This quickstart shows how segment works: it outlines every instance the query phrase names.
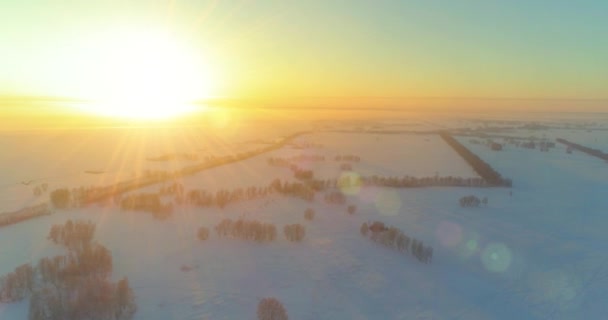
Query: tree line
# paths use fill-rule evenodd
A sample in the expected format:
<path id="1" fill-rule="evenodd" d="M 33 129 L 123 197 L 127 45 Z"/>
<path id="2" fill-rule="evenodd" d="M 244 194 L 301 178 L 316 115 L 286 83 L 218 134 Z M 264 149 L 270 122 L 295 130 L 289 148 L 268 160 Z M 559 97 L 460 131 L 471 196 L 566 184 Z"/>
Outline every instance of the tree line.
<path id="1" fill-rule="evenodd" d="M 586 146 L 571 142 L 567 140 L 561 138 L 557 138 L 556 141 L 565 145 L 571 148 L 588 154 L 595 157 L 608 161 L 608 154 L 598 149 L 591 148 Z"/>
<path id="2" fill-rule="evenodd" d="M 114 196 L 114 202 L 120 202 L 121 207 L 125 210 L 141 210 L 151 212 L 161 218 L 170 216 L 172 207 L 168 204 L 163 206 L 159 196 L 174 195 L 176 204 L 188 203 L 204 207 L 217 206 L 222 208 L 230 203 L 264 197 L 270 194 L 279 194 L 296 197 L 308 201 L 313 201 L 317 192 L 348 187 L 372 186 L 398 188 L 416 188 L 438 186 L 482 187 L 497 186 L 484 178 L 443 177 L 439 176 L 425 177 L 402 176 L 386 177 L 376 175 L 370 176 L 352 177 L 347 175 L 336 179 L 315 179 L 312 171 L 300 171 L 299 176 L 300 180 L 293 182 L 276 179 L 268 185 L 259 187 L 239 188 L 232 190 L 219 190 L 215 192 L 211 192 L 204 190 L 193 190 L 185 191 L 183 185 L 176 183 L 162 187 L 158 194 L 149 193 L 135 196 L 130 195 L 123 198 L 119 196 Z M 107 192 L 111 187 L 83 187 L 71 189 L 64 188 L 53 190 L 50 194 L 50 200 L 55 208 L 62 209 L 82 206 L 88 204 L 89 200 Z M 510 180 L 504 179 L 504 185 L 510 186 Z M 330 202 L 336 201 L 340 203 L 340 199 L 331 200 L 325 199 Z"/>
<path id="3" fill-rule="evenodd" d="M 452 136 L 445 131 L 440 133 L 441 138 L 457 152 L 474 170 L 481 177 L 490 185 L 495 186 L 501 186 L 512 187 L 512 180 L 504 178 L 494 169 L 487 163 L 480 158 L 459 142 Z"/>
<path id="4" fill-rule="evenodd" d="M 292 242 L 300 242 L 304 239 L 306 232 L 306 230 L 304 226 L 300 224 L 292 224 L 288 225 L 284 225 L 284 234 L 286 239 Z"/>
<path id="5" fill-rule="evenodd" d="M 372 186 L 399 188 L 411 188 L 427 186 L 462 186 L 479 187 L 488 186 L 486 182 L 481 178 L 441 177 L 430 177 L 418 178 L 409 176 L 397 177 L 384 177 L 373 175 L 375 176 L 353 178 L 349 176 L 333 179 L 313 179 L 293 182 L 276 179 L 266 186 L 241 188 L 237 188 L 232 190 L 222 189 L 212 192 L 202 189 L 184 190 L 180 183 L 161 188 L 158 194 L 151 193 L 135 194 L 124 197 L 121 201 L 121 209 L 126 210 L 140 210 L 150 212 L 161 218 L 169 216 L 172 211 L 172 204 L 162 204 L 161 195 L 174 195 L 176 205 L 184 203 L 201 207 L 216 207 L 223 208 L 229 204 L 262 198 L 272 194 L 277 194 L 299 198 L 308 201 L 313 201 L 317 192 L 330 191 L 324 195 L 324 202 L 332 204 L 346 204 L 346 196 L 339 189 L 351 187 Z"/>
<path id="6" fill-rule="evenodd" d="M 272 194 L 278 194 L 300 198 L 308 201 L 312 201 L 315 195 L 315 191 L 308 183 L 300 182 L 290 182 L 276 179 L 267 185 L 262 187 L 253 186 L 246 188 L 238 188 L 231 190 L 222 189 L 215 192 L 210 192 L 202 189 L 194 190 L 190 190 L 185 193 L 185 203 L 195 205 L 201 207 L 215 207 L 223 208 L 227 205 L 236 202 L 252 200 L 265 197 Z"/>
<path id="7" fill-rule="evenodd" d="M 301 135 L 309 133 L 311 131 L 304 131 L 291 134 L 280 139 L 274 144 L 253 150 L 225 156 L 218 157 L 212 156 L 206 157 L 204 162 L 194 165 L 185 167 L 176 171 L 145 171 L 143 176 L 138 178 L 133 181 L 127 181 L 104 187 L 95 187 L 94 192 L 88 192 L 85 196 L 80 198 L 76 206 L 86 205 L 92 203 L 110 199 L 126 192 L 135 190 L 143 187 L 189 175 L 191 175 L 203 170 L 227 164 L 244 160 L 258 155 L 267 152 L 279 149 L 289 143 L 293 139 Z"/>
<path id="8" fill-rule="evenodd" d="M 121 210 L 126 211 L 142 211 L 152 213 L 153 216 L 160 219 L 164 219 L 169 217 L 173 211 L 173 206 L 171 203 L 163 204 L 160 195 L 156 193 L 141 193 L 139 194 L 132 194 L 125 197 L 121 200 L 120 204 Z"/>
<path id="9" fill-rule="evenodd" d="M 346 162 L 350 161 L 351 162 L 360 162 L 361 160 L 361 158 L 360 157 L 356 155 L 347 154 L 345 155 L 336 155 L 334 158 L 335 161 L 339 161 Z"/>
<path id="10" fill-rule="evenodd" d="M 31 219 L 42 216 L 51 214 L 51 211 L 47 202 L 42 204 L 38 205 L 24 208 L 17 211 L 1 213 L 0 216 L 0 227 L 2 227 L 14 224 Z"/>
<path id="11" fill-rule="evenodd" d="M 50 195 L 50 200 L 53 206 L 58 209 L 79 208 L 91 202 L 91 199 L 95 199 L 114 190 L 115 186 L 91 186 L 87 187 L 83 187 L 68 189 L 70 188 L 61 188 L 51 191 Z"/>
<path id="12" fill-rule="evenodd" d="M 324 198 L 327 203 L 342 204 L 346 203 L 346 197 L 339 189 L 353 187 L 372 186 L 398 188 L 413 188 L 437 186 L 487 187 L 492 185 L 482 178 L 468 178 L 447 176 L 419 177 L 406 176 L 398 177 L 369 176 L 353 177 L 347 175 L 339 178 L 323 179 L 307 179 L 299 181 L 284 181 L 276 179 L 266 186 L 238 188 L 231 190 L 222 189 L 214 192 L 210 192 L 203 189 L 185 190 L 182 184 L 176 182 L 167 186 L 162 186 L 158 193 L 149 193 L 133 194 L 122 197 L 116 196 L 113 202 L 119 202 L 121 209 L 129 211 L 144 211 L 152 213 L 156 218 L 166 218 L 172 214 L 173 207 L 171 203 L 163 204 L 161 196 L 171 195 L 175 196 L 174 203 L 180 205 L 184 203 L 204 207 L 217 207 L 222 208 L 232 203 L 257 199 L 273 194 L 277 194 L 299 198 L 308 201 L 313 201 L 317 192 L 329 191 Z M 83 188 L 70 190 L 65 188 L 51 191 L 51 201 L 56 208 L 70 208 L 79 203 L 86 203 L 79 200 L 74 200 L 78 195 L 90 191 L 96 193 L 95 188 Z"/>
<path id="13" fill-rule="evenodd" d="M 270 166 L 287 167 L 294 165 L 294 162 L 303 162 L 301 161 L 310 162 L 316 162 L 325 161 L 325 156 L 319 155 L 313 155 L 301 154 L 296 156 L 288 157 L 268 157 L 267 162 Z"/>
<path id="14" fill-rule="evenodd" d="M 272 242 L 276 240 L 278 235 L 277 228 L 274 224 L 261 222 L 256 220 L 246 220 L 242 218 L 235 220 L 229 218 L 225 218 L 215 225 L 214 230 L 216 234 L 220 238 L 231 238 L 262 243 Z M 300 224 L 289 224 L 284 226 L 283 231 L 285 238 L 292 242 L 299 242 L 304 239 L 306 232 L 306 228 Z M 208 227 L 200 227 L 197 232 L 197 238 L 202 241 L 209 239 L 210 233 Z"/>
<path id="15" fill-rule="evenodd" d="M 40 196 L 48 191 L 48 185 L 47 183 L 43 183 L 34 187 L 33 192 L 34 196 Z"/>
<path id="16" fill-rule="evenodd" d="M 263 242 L 271 242 L 275 240 L 277 235 L 277 229 L 275 225 L 268 223 L 264 223 L 254 220 L 249 220 L 239 219 L 235 221 L 227 218 L 218 223 L 214 228 L 218 237 L 230 237 L 238 239 L 254 241 L 262 243 Z"/>
<path id="17" fill-rule="evenodd" d="M 388 248 L 404 253 L 409 252 L 421 262 L 426 263 L 432 262 L 433 248 L 429 246 L 425 246 L 423 242 L 412 237 L 408 236 L 399 229 L 395 227 L 387 227 L 384 223 L 377 221 L 373 221 L 375 222 L 363 223 L 360 229 L 360 233 L 365 237 Z"/>

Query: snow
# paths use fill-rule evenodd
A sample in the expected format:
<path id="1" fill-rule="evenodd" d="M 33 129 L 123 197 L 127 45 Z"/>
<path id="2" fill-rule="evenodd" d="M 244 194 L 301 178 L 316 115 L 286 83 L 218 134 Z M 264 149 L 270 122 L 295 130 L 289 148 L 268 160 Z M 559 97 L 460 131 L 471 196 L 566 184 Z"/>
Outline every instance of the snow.
<path id="1" fill-rule="evenodd" d="M 361 175 L 402 176 L 407 175 L 417 177 L 447 176 L 464 177 L 477 177 L 474 172 L 438 135 L 422 134 L 375 134 L 353 133 L 321 133 L 317 134 L 300 136 L 297 140 L 322 145 L 321 154 L 326 156 L 329 166 L 339 168 L 340 162 L 333 161 L 336 155 L 355 155 L 361 157 L 361 164 L 353 163 L 354 170 Z M 329 167 L 325 164 L 321 164 L 320 174 L 322 177 Z M 340 173 L 333 170 L 326 174 L 334 177 Z"/>
<path id="2" fill-rule="evenodd" d="M 34 197 L 33 192 L 36 186 L 47 183 L 49 190 L 67 187 L 72 188 L 109 185 L 133 179 L 147 170 L 175 171 L 198 162 L 192 161 L 149 161 L 148 158 L 169 154 L 197 154 L 201 160 L 208 156 L 220 156 L 229 155 L 258 148 L 261 144 L 247 142 L 255 138 L 263 141 L 287 134 L 285 128 L 272 126 L 271 129 L 261 130 L 244 126 L 231 126 L 225 125 L 219 132 L 198 128 L 170 129 L 117 128 L 105 129 L 20 132 L 0 133 L 0 167 L 4 168 L 0 185 L 0 213 L 17 210 L 25 206 L 41 203 L 43 198 Z M 98 171 L 95 175 L 86 171 Z"/>
<path id="3" fill-rule="evenodd" d="M 348 204 L 358 205 L 356 215 L 346 214 L 346 206 L 324 204 L 319 195 L 313 203 L 277 195 L 230 205 L 223 210 L 180 207 L 168 221 L 157 220 L 147 213 L 121 212 L 116 208 L 93 207 L 81 210 L 63 211 L 0 229 L 0 274 L 8 273 L 18 265 L 63 252 L 44 238 L 51 225 L 70 219 L 89 219 L 97 223 L 96 240 L 110 249 L 114 258 L 113 278 L 127 276 L 135 291 L 138 307 L 135 319 L 254 319 L 257 303 L 264 297 L 274 296 L 284 303 L 291 319 L 602 319 L 608 312 L 605 298 L 608 293 L 607 209 L 608 171 L 604 162 L 579 152 L 567 155 L 561 146 L 546 152 L 509 147 L 498 153 L 482 145 L 471 145 L 465 137 L 458 139 L 505 176 L 514 179 L 514 188 L 439 188 L 408 189 L 364 188 L 357 194 L 348 196 Z M 439 137 L 432 135 L 391 135 L 328 133 L 317 133 L 299 138 L 299 142 L 318 142 L 323 147 L 302 150 L 288 147 L 241 162 L 204 171 L 181 181 L 187 188 L 217 189 L 264 185 L 276 178 L 290 178 L 289 169 L 268 166 L 266 159 L 271 156 L 290 156 L 304 153 L 327 155 L 327 161 L 310 165 L 319 176 L 336 176 L 340 162 L 332 161 L 335 154 L 356 154 L 363 159 L 353 167 L 362 174 L 432 176 L 437 172 L 441 175 L 474 176 L 473 172 Z M 412 257 L 379 246 L 358 234 L 360 225 L 370 220 L 380 220 L 395 227 L 435 248 L 432 265 L 422 264 Z M 231 239 L 219 239 L 213 230 L 209 240 L 200 243 L 195 232 L 201 225 L 211 228 L 225 217 L 255 219 L 276 224 L 280 235 L 275 243 L 260 244 Z M 0 319 L 27 319 L 27 303 L 0 304 Z M 307 233 L 303 243 L 291 243 L 284 239 L 281 227 L 293 223 L 305 224 Z M 487 207 L 460 209 L 457 199 L 472 194 L 490 199 Z M 304 211 L 311 206 L 317 212 L 314 221 L 303 220 Z M 15 195 L 32 189 L 14 187 Z M 182 266 L 193 267 L 189 272 L 180 271 Z"/>
<path id="4" fill-rule="evenodd" d="M 351 163 L 354 172 L 362 176 L 378 175 L 387 177 L 397 176 L 432 177 L 436 175 L 462 177 L 477 177 L 476 173 L 437 135 L 397 134 L 312 133 L 303 135 L 295 139 L 292 145 L 226 166 L 215 167 L 192 176 L 181 178 L 180 182 L 188 189 L 204 189 L 212 192 L 222 189 L 229 190 L 254 186 L 268 186 L 273 180 L 294 181 L 292 172 L 287 168 L 269 166 L 268 158 L 290 158 L 304 155 L 325 157 L 325 161 L 293 161 L 299 168 L 313 170 L 316 179 L 337 179 L 345 172 L 339 168 L 342 163 Z M 336 155 L 355 155 L 361 157 L 361 162 L 335 161 Z M 162 185 L 153 185 L 133 192 L 151 192 L 159 190 Z M 293 146 L 306 144 L 313 147 L 302 149 Z"/>

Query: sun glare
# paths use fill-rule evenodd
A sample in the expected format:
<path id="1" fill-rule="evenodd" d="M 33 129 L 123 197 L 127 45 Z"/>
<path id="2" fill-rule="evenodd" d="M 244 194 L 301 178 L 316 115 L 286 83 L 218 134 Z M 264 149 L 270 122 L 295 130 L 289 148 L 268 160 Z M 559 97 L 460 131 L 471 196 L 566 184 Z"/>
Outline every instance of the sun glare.
<path id="1" fill-rule="evenodd" d="M 180 103 L 145 101 L 146 100 L 138 101 L 125 99 L 125 100 L 98 102 L 93 102 L 80 105 L 79 108 L 83 109 L 88 112 L 104 116 L 122 118 L 148 120 L 155 120 L 172 118 L 188 114 L 198 110 L 203 110 L 202 106 L 198 108 L 196 106 L 184 103 Z"/>
<path id="2" fill-rule="evenodd" d="M 93 89 L 85 91 L 92 92 L 90 99 L 95 102 L 80 106 L 83 110 L 106 116 L 140 119 L 157 119 L 178 116 L 196 109 L 191 103 L 196 100 L 208 97 L 211 93 L 212 73 L 200 53 L 184 46 L 173 38 L 171 34 L 163 31 L 143 30 L 114 30 L 103 35 L 93 43 L 94 52 L 89 53 L 97 58 L 93 66 L 95 77 L 86 85 Z"/>

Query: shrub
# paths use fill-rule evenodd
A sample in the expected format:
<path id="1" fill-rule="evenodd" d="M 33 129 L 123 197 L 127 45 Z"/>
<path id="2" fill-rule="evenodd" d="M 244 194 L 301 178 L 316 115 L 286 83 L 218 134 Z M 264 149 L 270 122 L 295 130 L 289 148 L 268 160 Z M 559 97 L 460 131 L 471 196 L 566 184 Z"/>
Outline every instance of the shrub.
<path id="1" fill-rule="evenodd" d="M 313 209 L 309 208 L 305 211 L 304 215 L 305 219 L 311 221 L 313 220 L 315 215 L 315 211 Z"/>
<path id="2" fill-rule="evenodd" d="M 314 175 L 313 171 L 311 170 L 303 170 L 298 168 L 294 168 L 294 177 L 297 179 L 301 180 L 305 180 L 312 179 Z"/>
<path id="3" fill-rule="evenodd" d="M 368 224 L 367 223 L 363 223 L 360 229 L 360 232 L 363 236 L 367 236 L 367 234 L 369 230 Z"/>
<path id="4" fill-rule="evenodd" d="M 275 241 L 277 232 L 274 225 L 253 220 L 247 220 L 241 219 L 234 221 L 230 219 L 225 219 L 215 226 L 215 230 L 219 237 L 232 236 L 230 237 L 246 240 L 251 240 L 259 242 Z"/>
<path id="5" fill-rule="evenodd" d="M 488 184 L 496 186 L 503 186 L 512 187 L 512 180 L 504 178 L 492 167 L 463 145 L 447 132 L 441 132 L 440 137 L 449 145 L 468 163 L 469 163 L 476 173 L 484 179 Z"/>
<path id="6" fill-rule="evenodd" d="M 57 189 L 51 192 L 50 197 L 50 199 L 55 208 L 62 209 L 64 209 L 68 207 L 70 203 L 70 198 L 71 198 L 69 189 L 64 188 L 62 189 Z"/>
<path id="7" fill-rule="evenodd" d="M 346 198 L 343 193 L 338 191 L 335 191 L 330 193 L 325 196 L 325 202 L 331 204 L 345 204 L 346 200 Z"/>
<path id="8" fill-rule="evenodd" d="M 376 233 L 386 231 L 387 229 L 387 228 L 384 223 L 377 221 L 376 221 L 369 225 L 369 229 L 372 233 Z"/>
<path id="9" fill-rule="evenodd" d="M 352 215 L 356 212 L 357 207 L 354 205 L 349 205 L 347 209 L 347 212 Z"/>
<path id="10" fill-rule="evenodd" d="M 349 163 L 344 163 L 340 165 L 340 169 L 343 171 L 352 171 L 353 169 L 352 165 Z"/>
<path id="11" fill-rule="evenodd" d="M 81 251 L 72 251 L 67 257 L 67 266 L 60 271 L 63 277 L 81 276 L 90 277 L 99 277 L 106 278 L 112 273 L 112 258 L 110 250 L 100 244 L 94 243 L 94 244 L 86 246 Z"/>
<path id="12" fill-rule="evenodd" d="M 209 237 L 209 229 L 205 227 L 200 227 L 197 234 L 198 235 L 198 239 L 202 241 L 207 240 Z"/>
<path id="13" fill-rule="evenodd" d="M 275 298 L 263 298 L 258 305 L 257 314 L 259 320 L 288 320 L 288 315 L 286 310 L 280 301 Z"/>
<path id="14" fill-rule="evenodd" d="M 109 279 L 96 277 L 75 279 L 68 287 L 44 286 L 33 294 L 30 300 L 29 313 L 29 320 L 77 319 L 110 319 L 123 320 L 132 319 L 136 310 L 135 298 L 126 277 L 117 283 L 112 283 Z"/>
<path id="15" fill-rule="evenodd" d="M 402 252 L 409 252 L 421 262 L 426 263 L 432 262 L 433 248 L 429 246 L 425 246 L 422 241 L 410 237 L 405 234 L 399 229 L 395 227 L 387 227 L 384 223 L 377 221 L 374 222 L 369 224 L 365 223 L 361 226 L 360 231 L 363 236 L 367 236 L 368 233 L 371 233 L 370 239 L 375 242 L 380 244 L 388 248 Z"/>
<path id="16" fill-rule="evenodd" d="M 482 201 L 477 197 L 473 195 L 469 195 L 471 196 L 467 196 L 460 198 L 459 202 L 461 207 L 478 207 Z M 487 199 L 486 197 L 485 204 L 487 204 Z"/>
<path id="17" fill-rule="evenodd" d="M 0 278 L 0 302 L 15 302 L 23 299 L 32 292 L 34 283 L 34 270 L 32 266 L 28 264 L 26 264 L 16 268 L 14 272 Z"/>
<path id="18" fill-rule="evenodd" d="M 95 224 L 89 221 L 75 221 L 69 220 L 63 225 L 53 225 L 50 230 L 48 237 L 48 239 L 57 244 L 64 245 L 71 249 L 81 249 L 89 245 L 93 238 L 95 230 Z"/>
<path id="19" fill-rule="evenodd" d="M 44 203 L 39 205 L 24 208 L 17 211 L 0 214 L 0 227 L 9 225 L 21 222 L 26 220 L 35 218 L 40 216 L 52 214 L 47 203 Z"/>
<path id="20" fill-rule="evenodd" d="M 58 243 L 66 245 L 69 250 L 68 255 L 61 255 L 50 258 L 41 258 L 36 268 L 28 264 L 16 268 L 14 272 L 4 277 L 0 277 L 0 302 L 14 302 L 29 297 L 29 320 L 98 319 L 128 320 L 133 318 L 136 311 L 135 297 L 127 279 L 124 278 L 115 283 L 111 281 L 110 276 L 112 269 L 112 259 L 110 251 L 101 245 L 91 242 L 94 226 L 90 223 L 75 223 L 70 220 L 64 225 L 57 225 L 52 227 L 49 237 Z M 77 240 L 82 246 L 70 246 L 70 239 L 89 239 L 83 242 Z"/>
<path id="21" fill-rule="evenodd" d="M 287 240 L 294 242 L 298 242 L 302 241 L 305 235 L 305 227 L 300 224 L 291 224 L 293 225 L 288 225 L 284 226 L 284 233 Z"/>
<path id="22" fill-rule="evenodd" d="M 170 204 L 163 204 L 159 195 L 155 193 L 142 193 L 140 194 L 136 194 L 130 195 L 122 199 L 121 204 L 121 209 L 129 211 L 143 211 L 152 213 L 154 217 L 161 219 L 166 219 L 172 214 L 173 210 L 173 206 Z"/>

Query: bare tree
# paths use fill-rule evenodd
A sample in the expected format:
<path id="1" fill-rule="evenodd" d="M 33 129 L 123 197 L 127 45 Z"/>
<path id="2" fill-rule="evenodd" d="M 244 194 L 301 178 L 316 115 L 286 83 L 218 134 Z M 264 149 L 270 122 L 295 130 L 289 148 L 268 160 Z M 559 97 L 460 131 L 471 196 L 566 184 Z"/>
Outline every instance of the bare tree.
<path id="1" fill-rule="evenodd" d="M 264 298 L 259 302 L 257 312 L 258 320 L 288 320 L 288 315 L 286 310 L 280 301 L 275 298 Z"/>

